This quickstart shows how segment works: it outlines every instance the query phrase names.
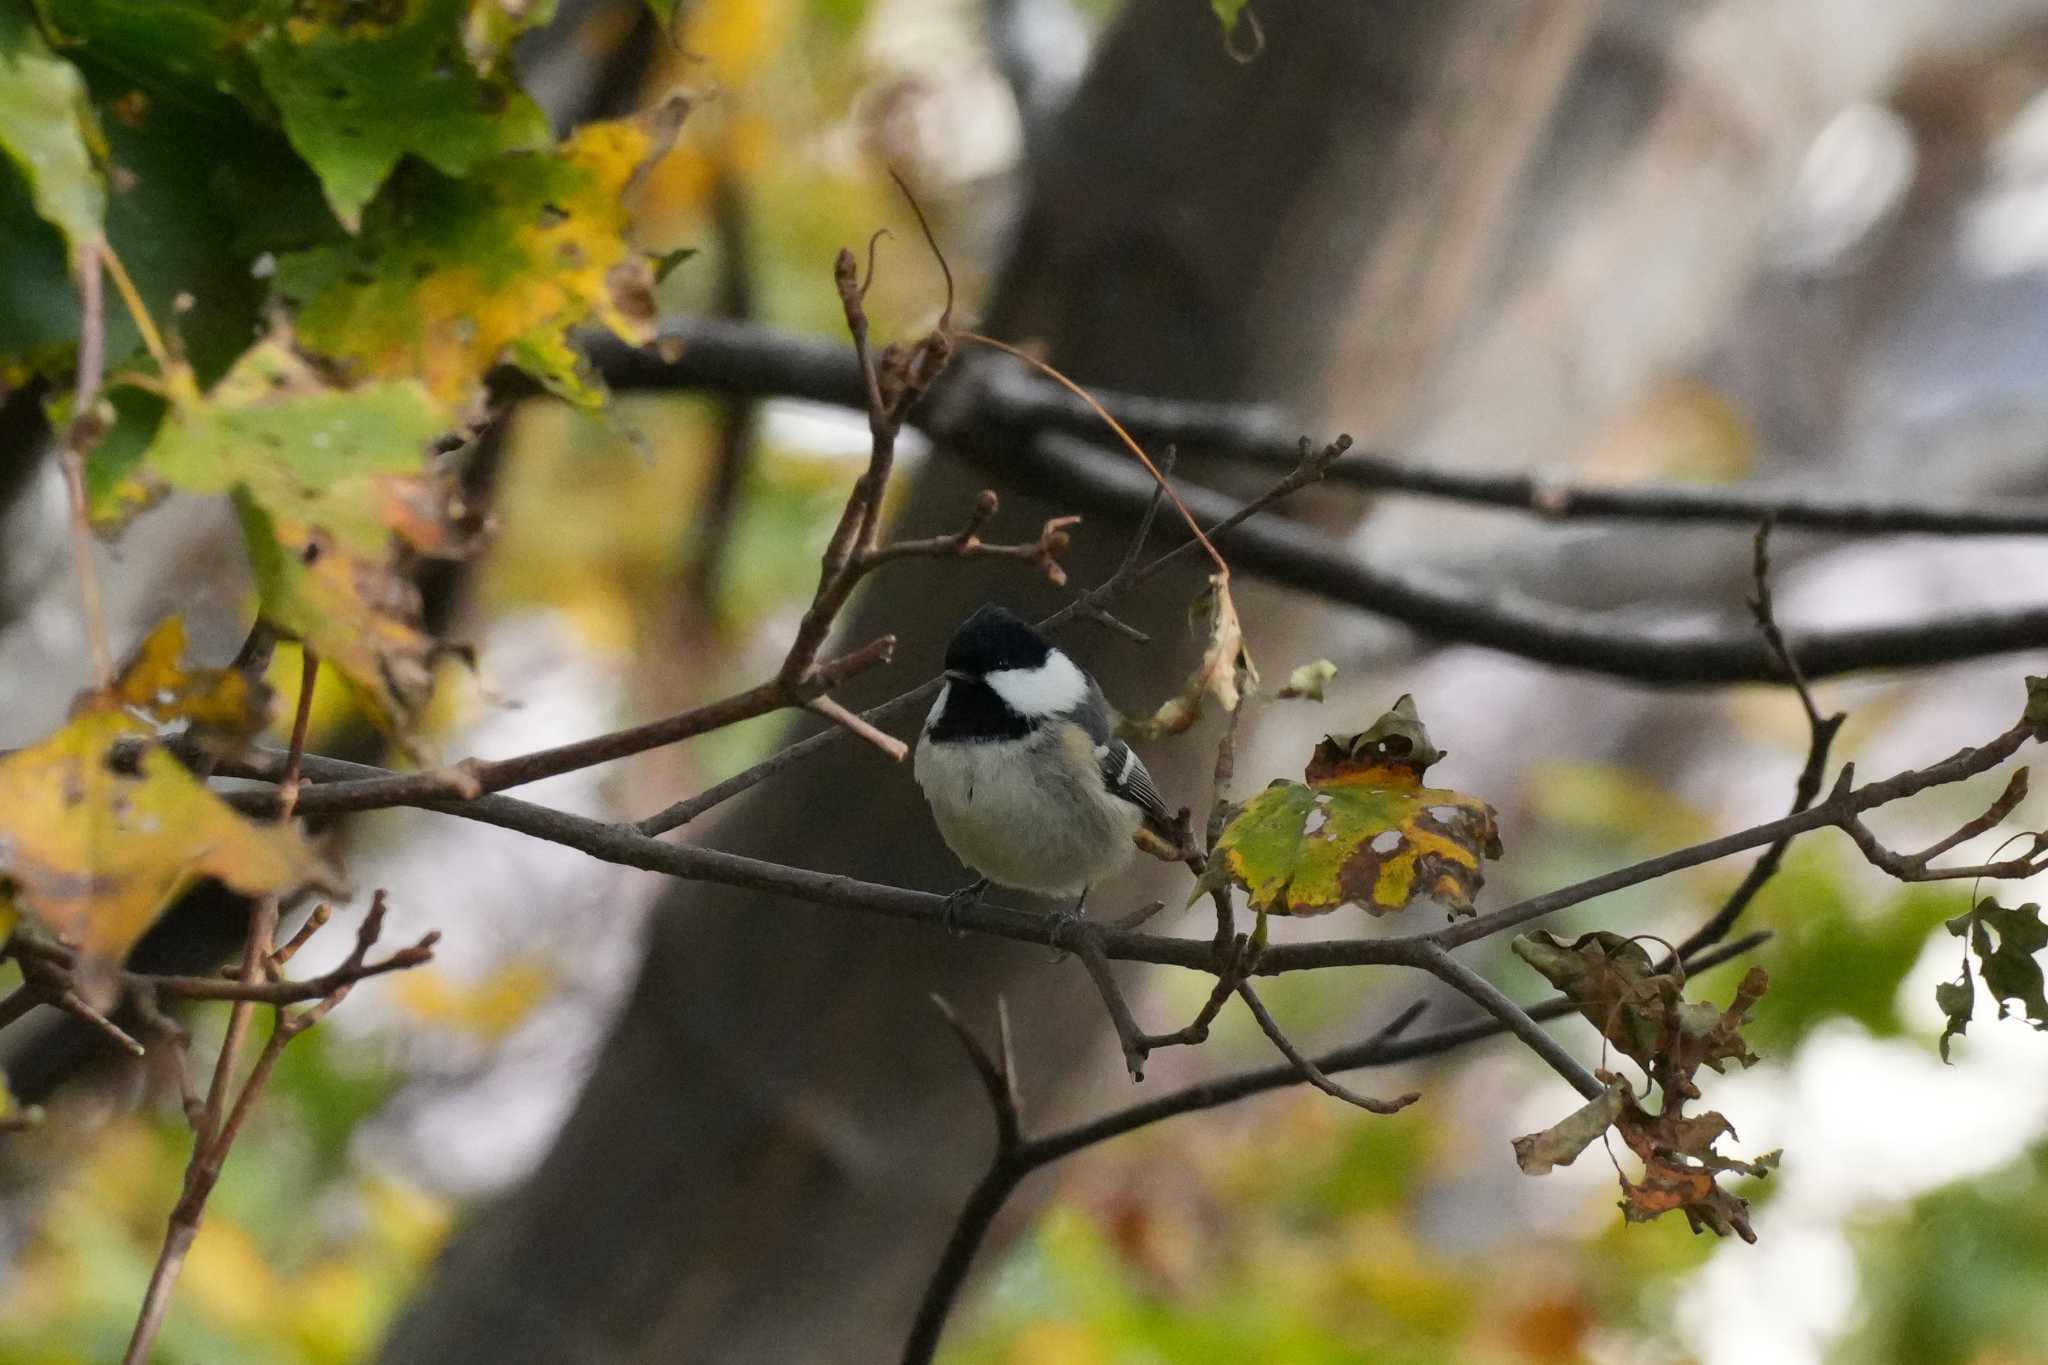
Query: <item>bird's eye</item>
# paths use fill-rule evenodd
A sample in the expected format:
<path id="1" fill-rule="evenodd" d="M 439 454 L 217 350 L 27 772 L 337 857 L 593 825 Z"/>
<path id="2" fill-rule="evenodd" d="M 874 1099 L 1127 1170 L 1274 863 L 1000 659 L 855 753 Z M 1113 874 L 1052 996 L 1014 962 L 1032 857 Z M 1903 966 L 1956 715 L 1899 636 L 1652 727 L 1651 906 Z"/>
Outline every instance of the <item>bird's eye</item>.
<path id="1" fill-rule="evenodd" d="M 1390 757 L 1406 757 L 1412 750 L 1412 742 L 1405 737 L 1396 735 L 1384 738 L 1376 744 L 1375 749 L 1380 755 Z"/>

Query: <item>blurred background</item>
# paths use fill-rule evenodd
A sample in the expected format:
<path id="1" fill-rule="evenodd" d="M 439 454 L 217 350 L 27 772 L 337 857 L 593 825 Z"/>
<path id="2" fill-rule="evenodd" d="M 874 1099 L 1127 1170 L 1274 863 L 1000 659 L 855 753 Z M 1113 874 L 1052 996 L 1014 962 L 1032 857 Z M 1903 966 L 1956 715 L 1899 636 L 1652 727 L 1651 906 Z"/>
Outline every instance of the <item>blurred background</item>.
<path id="1" fill-rule="evenodd" d="M 888 226 L 869 308 L 883 336 L 931 326 L 944 290 L 884 167 L 917 186 L 972 321 L 1106 387 L 1279 405 L 1319 441 L 1338 431 L 1432 465 L 1618 482 L 1767 480 L 1846 492 L 1989 500 L 2048 492 L 2048 4 L 2008 0 L 1251 1 L 1262 47 L 1241 62 L 1198 0 L 685 0 L 667 34 L 637 0 L 566 0 L 522 52 L 525 81 L 560 124 L 641 108 L 679 84 L 702 100 L 644 187 L 647 246 L 695 249 L 664 284 L 664 315 L 735 317 L 839 340 L 831 254 Z M 841 1361 L 891 1358 L 991 1135 L 975 1080 L 925 999 L 942 989 L 979 1029 L 1009 1000 L 1033 1123 L 1045 1127 L 1133 1099 L 1100 1009 L 1073 961 L 648 877 L 472 823 L 396 811 L 339 827 L 355 886 L 391 890 L 394 938 L 443 929 L 433 966 L 372 984 L 292 1049 L 216 1192 L 163 1336 L 165 1361 Z M 1801 843 L 1748 915 L 1773 982 L 1748 1036 L 1765 1061 L 1708 1089 L 1752 1151 L 1784 1147 L 1782 1172 L 1753 1189 L 1760 1244 L 1718 1243 L 1673 1220 L 1625 1227 L 1600 1153 L 1539 1180 L 1517 1173 L 1507 1143 L 1577 1104 L 1536 1060 L 1498 1041 L 1356 1084 L 1424 1102 L 1378 1119 L 1303 1088 L 1143 1130 L 1034 1176 L 1007 1213 L 941 1351 L 963 1365 L 1141 1362 L 2048 1362 L 2048 1040 L 1984 1010 L 1946 1068 L 1932 1046 L 1966 886 L 1899 887 L 1825 834 Z M 547 399 L 525 404 L 490 466 L 499 535 L 440 600 L 482 665 L 444 678 L 431 731 L 445 756 L 511 754 L 671 711 L 755 681 L 781 658 L 866 439 L 864 418 L 811 404 L 645 393 L 593 417 Z M 1779 813 L 1806 752 L 1803 713 L 1781 688 L 1650 690 L 1431 640 L 1297 593 L 1246 588 L 1250 644 L 1271 674 L 1325 656 L 1341 670 L 1327 702 L 1258 711 L 1237 769 L 1244 789 L 1297 771 L 1318 734 L 1358 728 L 1409 691 L 1450 759 L 1431 775 L 1500 807 L 1508 857 L 1488 871 L 1493 905 Z M 0 1219 L 0 1361 L 106 1361 L 125 1341 L 190 1142 L 164 1080 L 96 1063 L 51 1082 L 46 1128 L 8 1141 Z M 1741 528 L 1619 528 L 1321 491 L 1287 513 L 1351 531 L 1358 554 L 1456 584 L 1604 613 L 1618 626 L 1744 621 L 1751 540 Z M 848 744 L 685 834 L 740 851 L 940 891 L 959 882 L 904 771 Z M 1790 628 L 1893 622 L 2043 600 L 2048 545 L 2019 539 L 1848 539 L 1780 532 L 1778 611 Z M 0 745 L 41 734 L 85 671 L 53 461 L 11 482 L 0 564 Z M 1834 755 L 1879 776 L 2002 730 L 2044 654 L 1823 684 L 1820 705 L 1852 713 Z M 206 655 L 233 651 L 251 600 L 214 507 L 193 500 L 148 517 L 112 551 L 107 580 L 122 644 L 175 604 Z M 978 599 L 1049 610 L 1061 595 L 1008 565 L 912 566 L 862 600 L 848 635 L 899 630 L 900 663 L 853 695 L 874 700 L 928 675 L 949 627 Z M 1002 539 L 1027 539 L 1047 514 L 1088 514 L 1070 566 L 1084 583 L 1122 552 L 1118 519 L 921 445 L 908 451 L 895 524 L 917 535 L 952 529 L 983 482 L 1003 493 Z M 532 789 L 536 801 L 634 818 L 745 767 L 789 733 L 775 718 Z M 1154 649 L 1081 627 L 1071 645 L 1127 710 L 1150 708 L 1185 674 L 1193 569 L 1132 608 Z M 1304 1044 L 1355 1039 L 1423 987 L 1389 971 L 1275 981 L 1268 998 Z M 1740 879 L 1739 859 L 1596 902 L 1547 927 L 1685 933 Z M 1140 1094 L 1270 1060 L 1270 1045 L 1233 1009 L 1205 1047 L 1158 1054 Z M 1898 846 L 1936 838 L 1989 803 L 1998 775 L 1925 797 L 1875 823 Z M 1127 978 L 1153 1028 L 1191 1016 L 1208 982 L 1158 970 Z M 1155 756 L 1169 798 L 1200 805 L 1213 722 Z M 1472 960 L 1519 1000 L 1548 993 L 1501 945 Z M 316 714 L 316 748 L 352 725 L 339 695 Z M 1135 875 L 1099 905 L 1116 914 L 1151 894 Z M 0 1060 L 19 1081 L 28 1045 L 11 1030 Z M 1559 1035 L 1591 1059 L 1592 1031 L 1566 1020 Z M 1186 477 L 1230 482 L 1189 450 Z M 203 1052 L 225 1016 L 195 1014 Z M 2011 826 L 2048 824 L 2040 797 Z"/>

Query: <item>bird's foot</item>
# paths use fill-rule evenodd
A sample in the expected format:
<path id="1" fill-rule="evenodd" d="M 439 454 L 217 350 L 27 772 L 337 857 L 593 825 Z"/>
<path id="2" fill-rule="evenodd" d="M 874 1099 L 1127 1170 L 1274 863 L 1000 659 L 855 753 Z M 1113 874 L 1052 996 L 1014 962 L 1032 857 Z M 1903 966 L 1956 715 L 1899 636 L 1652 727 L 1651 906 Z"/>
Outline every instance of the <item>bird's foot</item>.
<path id="1" fill-rule="evenodd" d="M 1063 961 L 1069 954 L 1068 950 L 1061 946 L 1061 940 L 1066 937 L 1085 920 L 1088 889 L 1084 888 L 1071 909 L 1062 909 L 1051 913 L 1048 917 L 1047 943 L 1055 949 L 1052 961 L 1057 962 Z"/>
<path id="2" fill-rule="evenodd" d="M 991 884 L 990 879 L 982 877 L 967 885 L 953 891 L 946 896 L 940 914 L 940 924 L 947 932 L 956 937 L 964 936 L 965 931 L 959 923 L 960 915 L 980 905 L 984 895 Z"/>

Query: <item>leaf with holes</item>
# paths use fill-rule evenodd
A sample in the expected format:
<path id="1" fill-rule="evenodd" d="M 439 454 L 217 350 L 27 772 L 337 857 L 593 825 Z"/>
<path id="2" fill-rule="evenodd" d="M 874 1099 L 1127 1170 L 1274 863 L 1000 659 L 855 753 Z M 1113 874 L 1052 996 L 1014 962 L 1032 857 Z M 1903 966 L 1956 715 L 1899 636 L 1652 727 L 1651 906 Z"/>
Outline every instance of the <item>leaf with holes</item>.
<path id="1" fill-rule="evenodd" d="M 1717 1176 L 1728 1173 L 1763 1178 L 1778 1166 L 1782 1154 L 1776 1150 L 1750 1161 L 1724 1156 L 1714 1148 L 1720 1136 L 1736 1136 L 1733 1126 L 1718 1111 L 1683 1117 L 1677 1103 L 1667 1096 L 1662 1113 L 1647 1112 L 1631 1095 L 1615 1122 L 1615 1130 L 1644 1166 L 1639 1180 L 1621 1176 L 1623 1216 L 1630 1222 L 1645 1222 L 1675 1210 L 1683 1213 L 1695 1234 L 1704 1228 L 1720 1236 L 1735 1235 L 1752 1244 L 1758 1239 L 1748 1217 L 1748 1202 L 1720 1186 Z M 1627 1083 L 1602 1072 L 1602 1078 L 1627 1088 Z"/>
<path id="2" fill-rule="evenodd" d="M 2004 1019 L 2016 1004 L 2037 1030 L 2048 1031 L 2048 992 L 2044 992 L 2044 972 L 2035 955 L 2048 945 L 2048 926 L 2042 923 L 2039 904 L 2030 903 L 2013 908 L 2003 907 L 1988 897 L 1967 913 L 1946 922 L 1950 933 L 1966 941 L 1960 978 L 1936 986 L 1936 999 L 1947 1020 L 1939 1045 L 1944 1062 L 1948 1060 L 1952 1038 L 1965 1034 L 1976 1001 L 1972 966 L 1997 1004 L 1998 1017 Z"/>
<path id="3" fill-rule="evenodd" d="M 628 189 L 645 167 L 668 147 L 686 106 L 676 100 L 637 120 L 586 124 L 555 152 L 494 157 L 460 180 L 403 170 L 371 208 L 356 241 L 283 257 L 278 272 L 278 292 L 296 307 L 300 347 L 337 364 L 355 380 L 419 378 L 438 401 L 465 406 L 479 397 L 485 371 L 508 358 L 566 397 L 593 406 L 602 393 L 566 340 L 568 330 L 594 319 L 635 344 L 652 340 L 652 264 L 629 243 Z"/>
<path id="4" fill-rule="evenodd" d="M 76 67 L 51 53 L 22 5 L 0 2 L 0 152 L 14 161 L 25 178 L 39 216 L 60 229 L 74 248 L 100 235 L 106 206 L 105 186 L 89 149 L 98 139 L 84 81 Z"/>
<path id="5" fill-rule="evenodd" d="M 1244 643 L 1243 632 L 1228 580 L 1221 574 L 1210 577 L 1210 588 L 1196 605 L 1207 620 L 1207 640 L 1202 658 L 1177 694 L 1167 700 L 1148 718 L 1120 723 L 1119 732 L 1124 738 L 1153 740 L 1185 732 L 1199 720 L 1205 697 L 1213 695 L 1226 711 L 1235 711 L 1241 702 L 1240 674 L 1248 686 L 1257 686 L 1258 674 Z"/>
<path id="6" fill-rule="evenodd" d="M 121 958 L 178 892 L 201 876 L 211 876 L 248 895 L 290 895 L 313 885 L 338 892 L 342 881 L 295 826 L 258 824 L 241 817 L 155 741 L 153 726 L 130 709 L 144 700 L 168 714 L 221 718 L 253 705 L 254 695 L 237 675 L 185 670 L 170 647 L 182 630 L 157 631 L 107 694 L 87 693 L 70 723 L 49 738 L 0 759 L 0 878 L 16 903 L 63 940 L 98 958 Z"/>
<path id="7" fill-rule="evenodd" d="M 1301 783 L 1279 780 L 1247 801 L 1224 829 L 1198 895 L 1231 882 L 1246 889 L 1252 908 L 1264 914 L 1315 915 L 1352 903 L 1377 916 L 1402 910 L 1419 900 L 1432 900 L 1453 916 L 1473 913 L 1473 898 L 1483 881 L 1481 860 L 1501 855 L 1496 813 L 1486 802 L 1458 792 L 1421 786 L 1422 771 L 1442 756 L 1429 742 L 1410 698 L 1404 697 L 1370 729 L 1357 735 L 1326 737 L 1316 748 Z"/>
<path id="8" fill-rule="evenodd" d="M 248 49 L 291 143 L 318 174 L 336 216 L 353 231 L 360 225 L 363 212 L 403 156 L 411 155 L 449 176 L 462 177 L 487 159 L 508 152 L 544 148 L 550 140 L 545 114 L 496 63 L 496 51 L 485 50 L 491 70 L 479 70 L 468 47 L 476 37 L 466 22 L 467 0 L 407 0 L 393 17 L 350 17 L 347 9 L 308 8 L 267 29 Z"/>

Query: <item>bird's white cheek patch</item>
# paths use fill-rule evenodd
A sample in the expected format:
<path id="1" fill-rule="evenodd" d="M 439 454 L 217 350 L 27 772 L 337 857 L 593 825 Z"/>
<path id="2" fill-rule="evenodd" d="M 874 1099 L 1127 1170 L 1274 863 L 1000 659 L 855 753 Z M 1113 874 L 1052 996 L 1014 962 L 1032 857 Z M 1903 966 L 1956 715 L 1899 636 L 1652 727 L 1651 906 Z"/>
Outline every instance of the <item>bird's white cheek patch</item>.
<path id="1" fill-rule="evenodd" d="M 1087 682 L 1079 667 L 1061 651 L 1053 650 L 1041 668 L 999 670 L 986 674 L 986 683 L 1015 711 L 1024 716 L 1046 716 L 1068 710 L 1082 701 L 1087 694 Z"/>

